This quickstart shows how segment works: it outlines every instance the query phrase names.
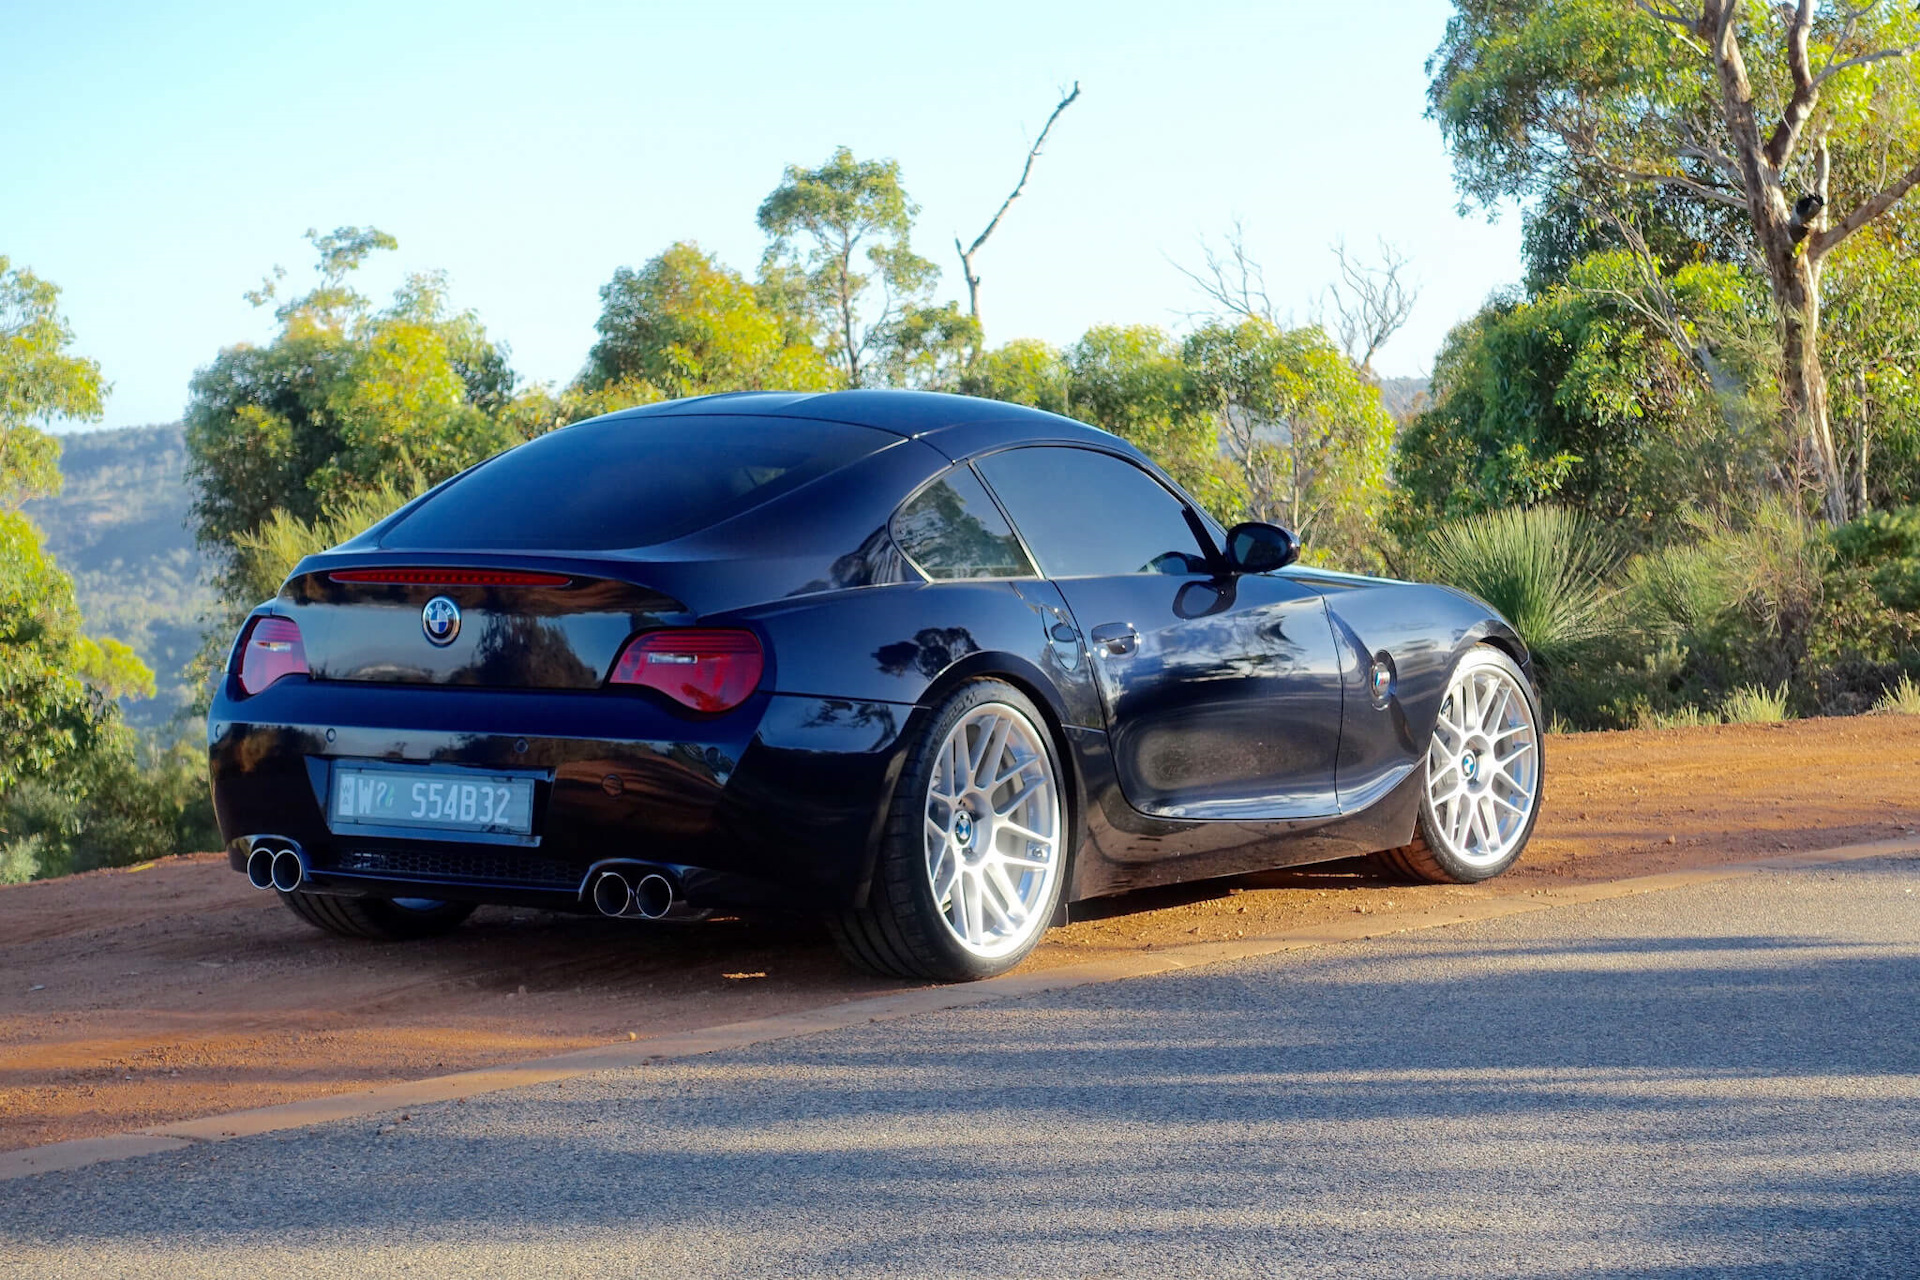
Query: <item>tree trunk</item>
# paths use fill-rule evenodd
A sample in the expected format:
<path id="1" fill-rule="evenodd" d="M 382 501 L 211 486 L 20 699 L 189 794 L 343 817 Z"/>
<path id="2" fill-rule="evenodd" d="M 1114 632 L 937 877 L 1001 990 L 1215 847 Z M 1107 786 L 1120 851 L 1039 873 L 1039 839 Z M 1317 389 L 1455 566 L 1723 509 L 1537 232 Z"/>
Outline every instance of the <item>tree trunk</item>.
<path id="1" fill-rule="evenodd" d="M 1823 516 L 1836 527 L 1847 520 L 1847 488 L 1831 429 L 1826 381 L 1819 351 L 1820 304 L 1819 291 L 1820 264 L 1809 262 L 1805 254 L 1794 254 L 1774 276 L 1774 292 L 1782 323 L 1782 382 L 1783 406 L 1789 428 L 1804 439 L 1820 480 Z"/>
<path id="2" fill-rule="evenodd" d="M 1866 372 L 1862 370 L 1856 373 L 1856 399 L 1857 403 L 1855 465 L 1855 504 L 1853 513 L 1856 518 L 1868 511 L 1868 458 L 1869 444 L 1868 388 Z"/>

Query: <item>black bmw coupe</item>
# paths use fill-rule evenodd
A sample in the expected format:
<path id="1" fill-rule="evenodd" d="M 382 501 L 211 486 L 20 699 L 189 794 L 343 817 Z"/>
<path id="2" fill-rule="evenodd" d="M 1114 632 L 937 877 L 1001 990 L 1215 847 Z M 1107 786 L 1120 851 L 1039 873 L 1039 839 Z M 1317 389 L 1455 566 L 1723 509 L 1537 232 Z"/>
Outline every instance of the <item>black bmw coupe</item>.
<path id="1" fill-rule="evenodd" d="M 214 800 L 232 866 L 314 926 L 384 939 L 450 930 L 484 902 L 649 919 L 711 909 L 817 911 L 853 961 L 878 973 L 946 980 L 981 978 L 1015 966 L 1070 902 L 1160 884 L 1377 853 L 1406 876 L 1467 883 L 1499 874 L 1519 856 L 1535 823 L 1543 781 L 1540 715 L 1520 637 L 1485 604 L 1453 590 L 1304 568 L 1288 531 L 1259 523 L 1224 529 L 1139 452 L 1110 434 L 1065 418 L 996 402 L 926 393 L 862 391 L 831 394 L 746 393 L 661 403 L 568 426 L 470 468 L 341 546 L 307 559 L 240 631 L 208 721 Z"/>

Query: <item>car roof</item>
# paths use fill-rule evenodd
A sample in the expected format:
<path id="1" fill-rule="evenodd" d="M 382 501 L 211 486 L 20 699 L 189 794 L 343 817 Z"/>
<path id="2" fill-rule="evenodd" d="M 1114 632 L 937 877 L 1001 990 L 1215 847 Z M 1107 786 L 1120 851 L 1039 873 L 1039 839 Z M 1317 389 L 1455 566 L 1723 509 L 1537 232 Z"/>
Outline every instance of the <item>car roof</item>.
<path id="1" fill-rule="evenodd" d="M 1066 417 L 1030 407 L 976 397 L 921 391 L 885 390 L 852 390 L 820 393 L 790 392 L 740 392 L 677 399 L 608 414 L 606 418 L 744 416 L 832 421 L 886 431 L 904 438 L 922 440 L 954 460 L 1013 444 L 1048 441 L 1090 444 L 1139 456 L 1135 449 L 1115 435 Z"/>

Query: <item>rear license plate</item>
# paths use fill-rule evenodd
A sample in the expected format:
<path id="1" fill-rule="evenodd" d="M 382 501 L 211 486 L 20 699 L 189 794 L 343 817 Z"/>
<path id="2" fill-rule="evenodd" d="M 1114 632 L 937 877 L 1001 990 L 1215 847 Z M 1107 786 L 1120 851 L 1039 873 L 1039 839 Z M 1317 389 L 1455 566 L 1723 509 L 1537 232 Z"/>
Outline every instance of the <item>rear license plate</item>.
<path id="1" fill-rule="evenodd" d="M 333 771 L 330 824 L 335 829 L 359 827 L 412 828 L 442 831 L 526 834 L 531 833 L 534 779 L 509 775 L 461 774 L 336 765 Z"/>

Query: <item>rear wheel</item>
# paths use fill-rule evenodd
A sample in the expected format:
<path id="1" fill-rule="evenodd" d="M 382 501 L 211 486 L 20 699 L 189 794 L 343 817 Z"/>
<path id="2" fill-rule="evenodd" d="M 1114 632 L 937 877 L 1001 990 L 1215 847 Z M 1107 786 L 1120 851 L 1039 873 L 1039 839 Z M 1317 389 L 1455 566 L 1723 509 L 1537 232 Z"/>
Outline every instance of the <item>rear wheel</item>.
<path id="1" fill-rule="evenodd" d="M 1001 682 L 984 680 L 963 685 L 938 708 L 909 757 L 889 809 L 876 872 L 866 906 L 837 915 L 828 922 L 843 952 L 858 966 L 882 975 L 961 982 L 993 976 L 1017 966 L 1046 932 L 1061 897 L 1068 855 L 1067 812 L 1054 742 L 1038 710 L 1020 691 Z"/>
<path id="2" fill-rule="evenodd" d="M 330 896 L 296 891 L 279 893 L 281 901 L 293 914 L 313 926 L 341 936 L 380 940 L 407 940 L 441 935 L 459 926 L 476 909 L 475 904 L 413 898 L 391 899 Z"/>
<path id="3" fill-rule="evenodd" d="M 1474 883 L 1500 874 L 1519 858 L 1536 823 L 1544 773 L 1539 707 L 1518 665 L 1505 653 L 1483 644 L 1462 657 L 1443 700 L 1424 764 L 1424 782 L 1415 837 L 1410 845 L 1376 855 L 1386 868 L 1415 879 L 1438 883 Z"/>

